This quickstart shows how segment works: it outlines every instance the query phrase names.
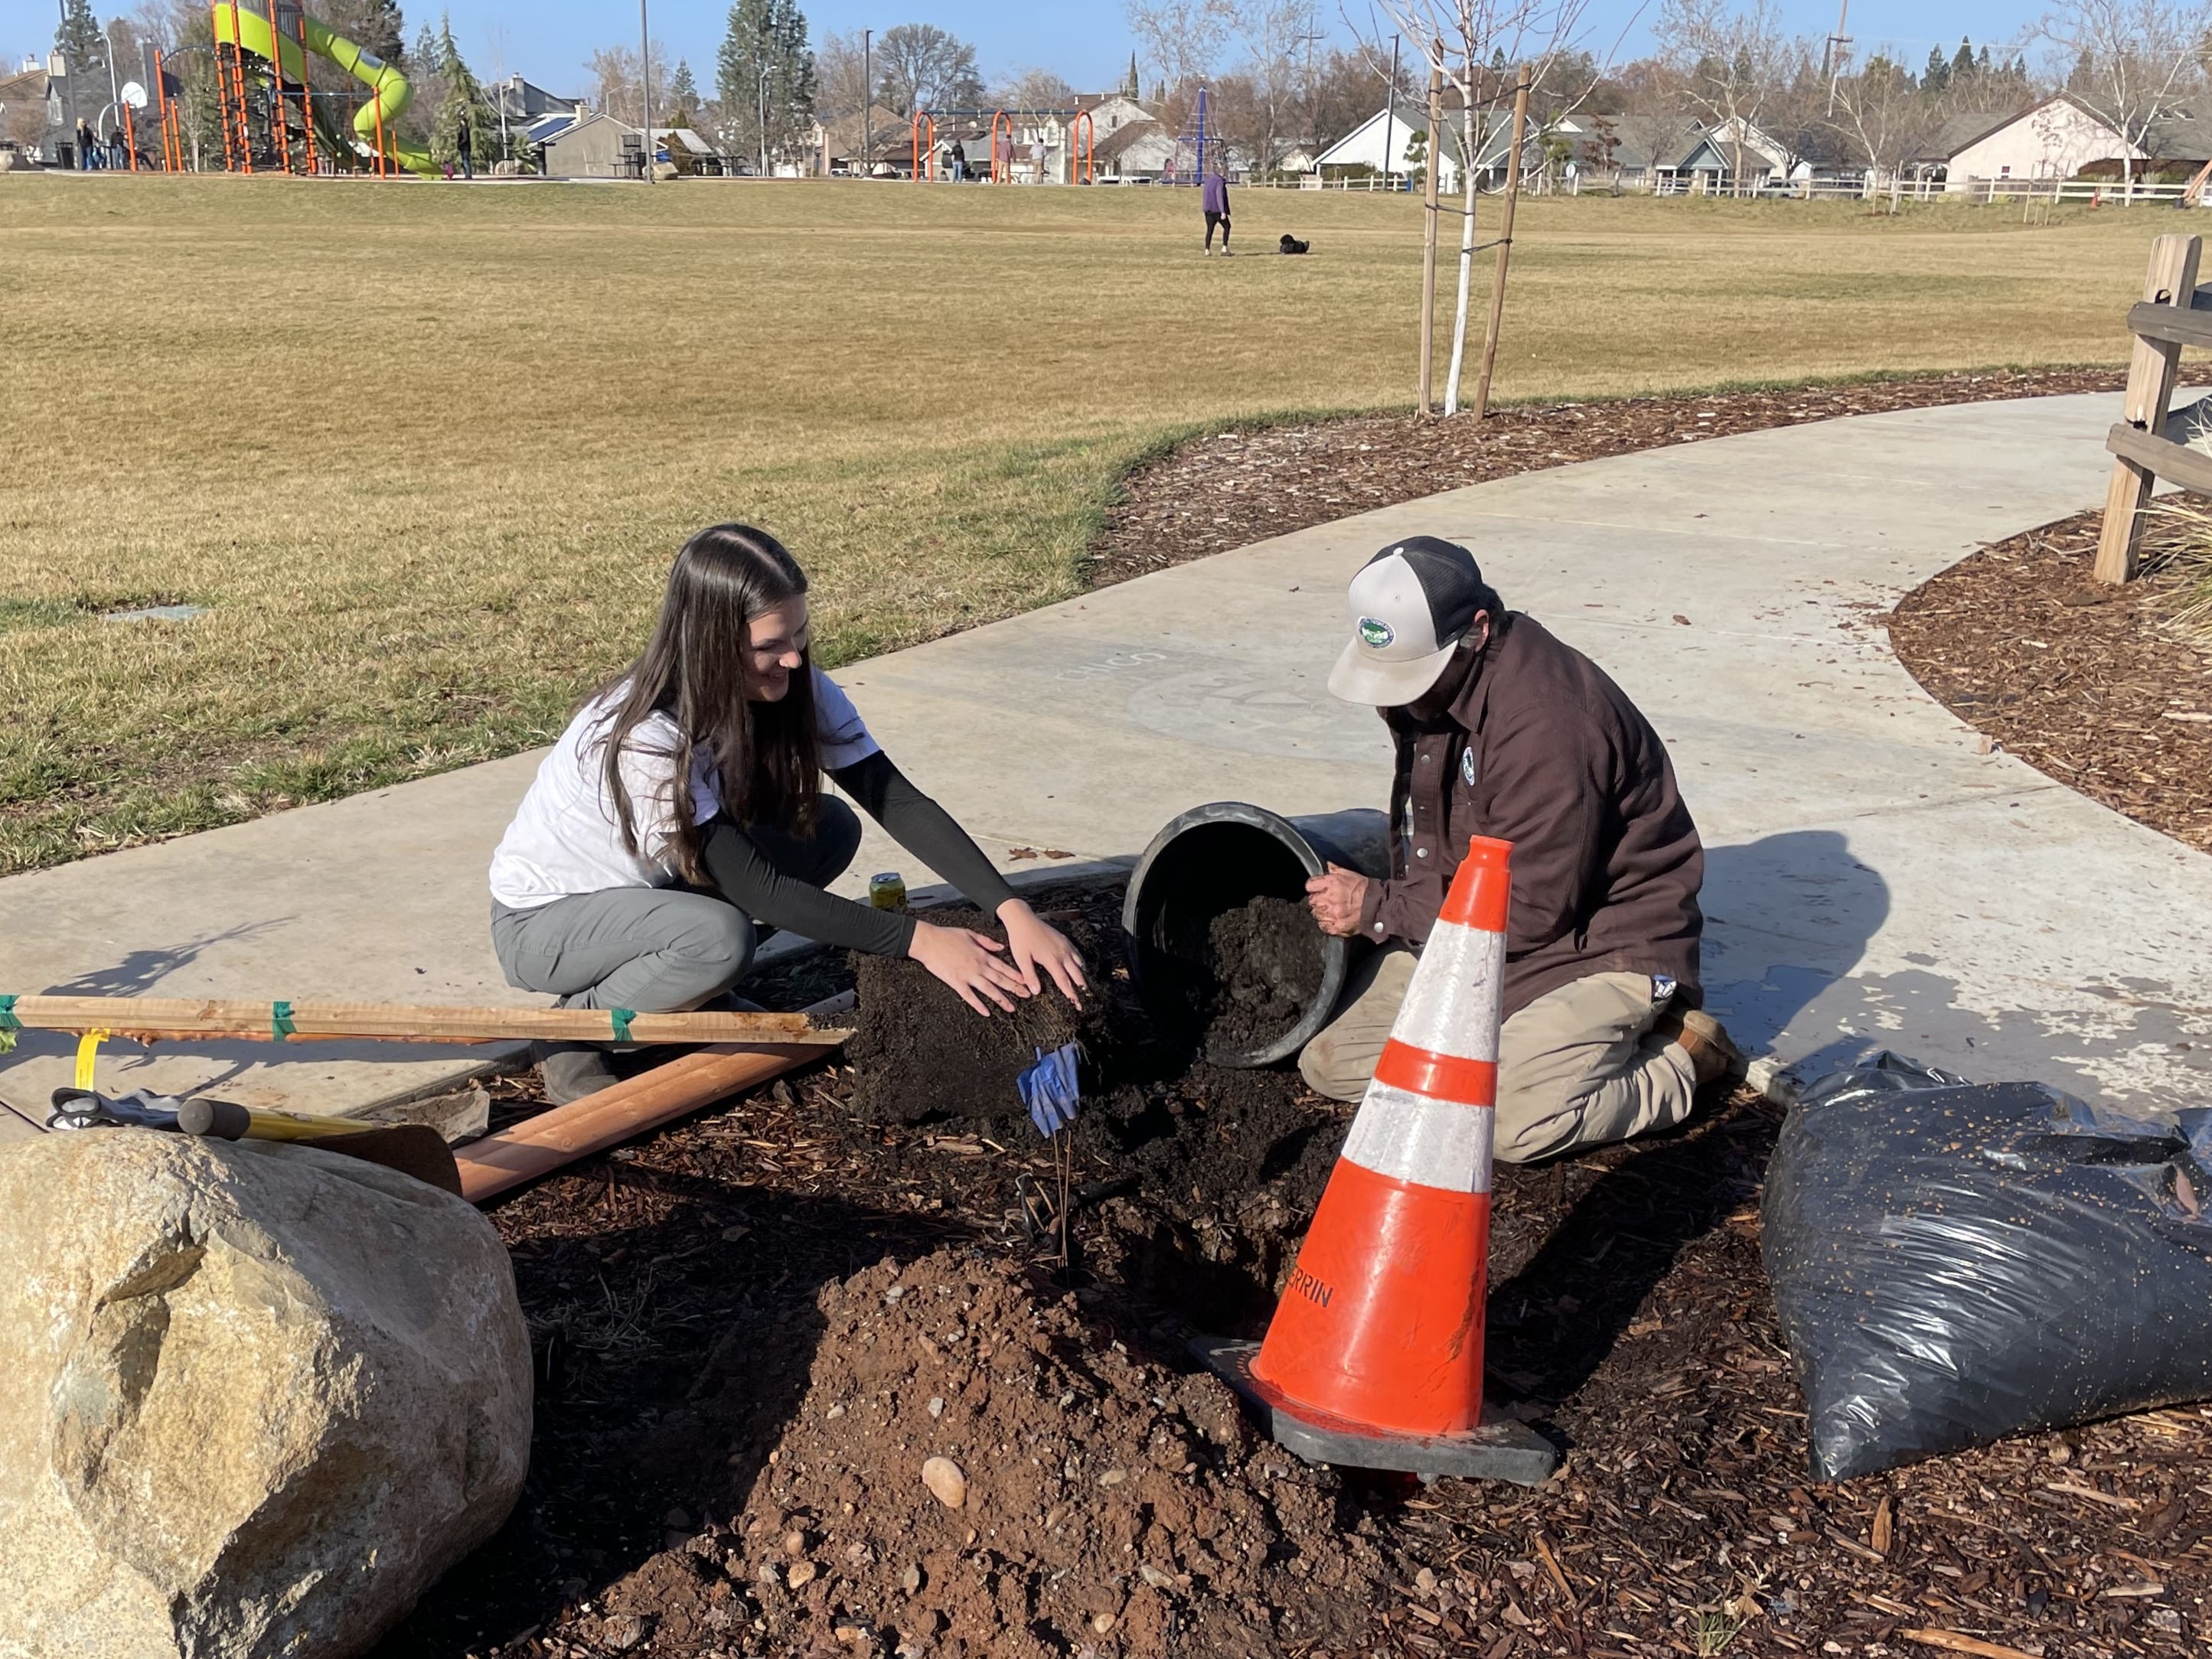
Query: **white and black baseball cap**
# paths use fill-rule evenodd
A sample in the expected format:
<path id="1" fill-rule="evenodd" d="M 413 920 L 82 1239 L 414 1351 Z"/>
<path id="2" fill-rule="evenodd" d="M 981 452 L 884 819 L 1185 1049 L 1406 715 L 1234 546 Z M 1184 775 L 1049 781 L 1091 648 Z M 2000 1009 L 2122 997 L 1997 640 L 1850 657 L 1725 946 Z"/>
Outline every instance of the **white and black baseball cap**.
<path id="1" fill-rule="evenodd" d="M 1352 636 L 1328 677 L 1328 690 L 1346 701 L 1383 708 L 1401 706 L 1422 697 L 1439 679 L 1478 613 L 1497 603 L 1472 554 L 1464 546 L 1423 535 L 1396 542 L 1375 555 L 1349 584 L 1348 603 Z"/>

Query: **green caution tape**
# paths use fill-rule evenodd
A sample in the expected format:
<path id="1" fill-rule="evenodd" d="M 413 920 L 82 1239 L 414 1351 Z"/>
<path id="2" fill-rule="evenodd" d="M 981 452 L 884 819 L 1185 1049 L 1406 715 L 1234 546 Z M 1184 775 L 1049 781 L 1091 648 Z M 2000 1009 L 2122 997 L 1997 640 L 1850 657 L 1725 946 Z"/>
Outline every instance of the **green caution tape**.
<path id="1" fill-rule="evenodd" d="M 271 1002 L 271 1026 L 273 1041 L 283 1042 L 296 1034 L 293 1020 L 291 1002 L 280 1000 Z"/>
<path id="2" fill-rule="evenodd" d="M 610 1010 L 614 1039 L 617 1042 L 632 1042 L 631 1023 L 635 1016 L 635 1011 L 622 1008 Z"/>
<path id="3" fill-rule="evenodd" d="M 14 1010 L 17 998 L 15 994 L 0 994 L 0 1054 L 10 1052 L 16 1047 L 17 1034 L 23 1028 Z"/>

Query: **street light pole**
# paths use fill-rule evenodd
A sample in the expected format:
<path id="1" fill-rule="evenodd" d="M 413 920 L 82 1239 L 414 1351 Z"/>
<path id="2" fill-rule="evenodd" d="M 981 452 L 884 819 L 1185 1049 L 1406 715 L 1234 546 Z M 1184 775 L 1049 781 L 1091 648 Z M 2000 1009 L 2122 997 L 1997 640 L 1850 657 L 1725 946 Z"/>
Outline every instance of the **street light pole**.
<path id="1" fill-rule="evenodd" d="M 864 61 L 863 98 L 863 125 L 862 177 L 869 176 L 872 141 L 871 118 L 872 99 L 872 30 L 863 29 Z"/>
<path id="2" fill-rule="evenodd" d="M 647 0 L 640 0 L 641 26 L 641 84 L 643 119 L 643 173 L 647 183 L 654 179 L 654 146 L 652 139 L 649 25 L 647 19 Z"/>
<path id="3" fill-rule="evenodd" d="M 757 64 L 757 135 L 758 148 L 757 176 L 765 178 L 767 174 L 765 137 L 765 86 L 768 76 L 768 65 L 764 60 Z"/>

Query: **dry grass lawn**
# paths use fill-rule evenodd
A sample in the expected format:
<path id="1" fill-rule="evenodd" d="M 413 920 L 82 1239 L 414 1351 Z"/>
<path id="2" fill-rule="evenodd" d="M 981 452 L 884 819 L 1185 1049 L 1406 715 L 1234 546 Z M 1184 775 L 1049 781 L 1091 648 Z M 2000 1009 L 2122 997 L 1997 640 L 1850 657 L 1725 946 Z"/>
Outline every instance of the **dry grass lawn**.
<path id="1" fill-rule="evenodd" d="M 845 660 L 1075 593 L 1096 515 L 1133 459 L 1193 426 L 1300 411 L 1405 406 L 1412 398 L 1419 207 L 1403 198 L 1243 192 L 1238 259 L 1200 258 L 1191 193 L 700 181 L 662 189 L 11 176 L 0 182 L 0 264 L 8 371 L 0 436 L 0 870 L 23 869 L 515 750 L 556 731 L 574 696 L 635 649 L 675 546 L 702 523 L 744 517 L 781 535 L 814 575 L 823 660 Z M 2109 210 L 2028 229 L 2005 210 L 1942 210 L 1887 220 L 1845 205 L 1583 199 L 1525 208 L 1499 390 L 1526 399 L 2008 362 L 2114 362 L 2149 237 L 2172 216 Z M 184 623 L 102 622 L 111 607 L 179 600 L 211 607 Z M 1282 229 L 1313 239 L 1306 259 L 1264 253 Z"/>

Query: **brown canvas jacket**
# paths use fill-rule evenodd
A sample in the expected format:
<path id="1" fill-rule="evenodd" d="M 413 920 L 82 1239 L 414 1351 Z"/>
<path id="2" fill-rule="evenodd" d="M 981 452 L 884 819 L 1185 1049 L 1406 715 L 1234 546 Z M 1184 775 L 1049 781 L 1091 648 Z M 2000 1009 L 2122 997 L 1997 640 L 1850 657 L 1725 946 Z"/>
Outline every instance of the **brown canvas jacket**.
<path id="1" fill-rule="evenodd" d="M 1391 820 L 1397 827 L 1390 878 L 1369 883 L 1360 923 L 1370 940 L 1425 941 L 1471 836 L 1494 836 L 1514 843 L 1504 1001 L 1507 1017 L 1549 990 L 1595 972 L 1627 971 L 1673 976 L 1692 1005 L 1697 1001 L 1703 851 L 1662 741 L 1632 702 L 1594 664 L 1522 613 L 1505 615 L 1447 716 L 1425 726 L 1385 709 L 1397 747 Z"/>

